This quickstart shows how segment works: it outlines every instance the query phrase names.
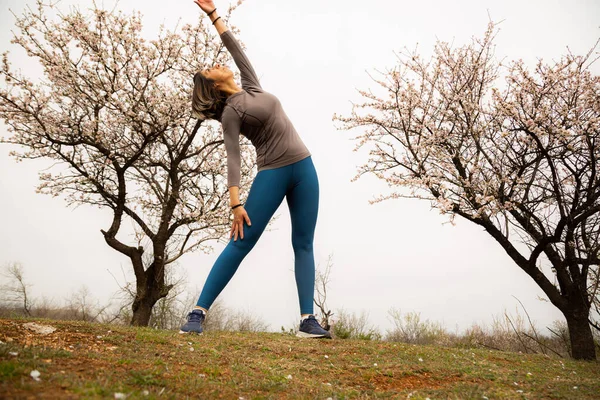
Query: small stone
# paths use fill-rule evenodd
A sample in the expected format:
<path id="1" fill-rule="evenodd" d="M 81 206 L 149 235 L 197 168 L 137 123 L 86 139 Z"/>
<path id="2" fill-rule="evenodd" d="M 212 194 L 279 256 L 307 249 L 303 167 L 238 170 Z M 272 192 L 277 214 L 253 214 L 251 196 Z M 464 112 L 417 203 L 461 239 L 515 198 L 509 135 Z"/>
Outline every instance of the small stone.
<path id="1" fill-rule="evenodd" d="M 193 352 L 195 350 L 193 349 L 195 348 L 191 347 L 188 349 Z"/>
<path id="2" fill-rule="evenodd" d="M 148 396 L 149 395 L 149 391 L 147 390 L 145 390 L 141 393 L 145 396 Z"/>
<path id="3" fill-rule="evenodd" d="M 123 393 L 117 392 L 115 393 L 114 394 L 114 399 L 126 399 L 127 395 Z"/>
<path id="4" fill-rule="evenodd" d="M 38 370 L 32 370 L 30 373 L 30 375 L 34 380 L 39 381 L 40 381 L 40 378 L 39 378 L 41 374 L 40 373 Z"/>
<path id="5" fill-rule="evenodd" d="M 48 325 L 46 325 L 38 324 L 34 322 L 29 322 L 31 323 L 26 323 L 22 325 L 27 329 L 31 330 L 39 334 L 45 335 L 53 332 L 57 329 L 55 327 Z"/>
<path id="6" fill-rule="evenodd" d="M 372 364 L 376 367 L 379 365 L 376 363 Z"/>
<path id="7" fill-rule="evenodd" d="M 574 386 L 573 389 L 577 390 L 578 388 L 578 386 Z"/>
<path id="8" fill-rule="evenodd" d="M 9 352 L 9 355 L 14 356 L 18 356 L 18 352 Z"/>
<path id="9" fill-rule="evenodd" d="M 100 335 L 95 336 L 99 339 L 100 339 L 104 336 Z"/>
<path id="10" fill-rule="evenodd" d="M 516 390 L 517 393 L 523 393 L 523 390 Z"/>
<path id="11" fill-rule="evenodd" d="M 286 379 L 291 380 L 292 379 L 292 375 L 288 375 L 286 378 Z"/>
<path id="12" fill-rule="evenodd" d="M 329 358 L 328 355 L 324 355 L 324 358 L 328 359 Z"/>
<path id="13" fill-rule="evenodd" d="M 421 358 L 417 359 L 421 362 L 423 362 L 423 359 Z"/>
<path id="14" fill-rule="evenodd" d="M 201 373 L 199 375 L 200 378 L 204 378 L 207 376 L 205 374 Z"/>

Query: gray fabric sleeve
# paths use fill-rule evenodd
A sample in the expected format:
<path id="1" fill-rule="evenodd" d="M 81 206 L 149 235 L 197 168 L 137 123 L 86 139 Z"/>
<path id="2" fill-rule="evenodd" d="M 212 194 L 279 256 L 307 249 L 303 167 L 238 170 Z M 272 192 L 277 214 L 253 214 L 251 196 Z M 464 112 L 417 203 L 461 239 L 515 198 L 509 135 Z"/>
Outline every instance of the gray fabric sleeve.
<path id="1" fill-rule="evenodd" d="M 227 157 L 227 175 L 228 187 L 237 186 L 239 187 L 240 179 L 240 172 L 241 162 L 239 138 L 241 124 L 241 120 L 235 111 L 230 107 L 226 107 L 222 116 L 222 127 L 224 135 L 224 140 Z"/>
<path id="2" fill-rule="evenodd" d="M 246 90 L 250 90 L 263 91 L 257 76 L 249 60 L 232 32 L 228 29 L 227 31 L 223 32 L 220 36 L 225 46 L 230 53 L 236 65 L 240 71 L 242 88 Z"/>

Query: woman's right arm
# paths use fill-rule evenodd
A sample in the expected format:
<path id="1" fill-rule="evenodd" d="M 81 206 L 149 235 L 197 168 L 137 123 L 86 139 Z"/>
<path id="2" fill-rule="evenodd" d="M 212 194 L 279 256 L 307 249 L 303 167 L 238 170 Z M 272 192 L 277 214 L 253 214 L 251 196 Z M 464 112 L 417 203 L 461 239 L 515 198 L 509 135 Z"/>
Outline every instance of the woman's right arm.
<path id="1" fill-rule="evenodd" d="M 218 10 L 211 13 L 209 17 L 212 23 L 216 20 L 214 25 L 218 32 L 222 41 L 230 53 L 236 65 L 240 71 L 241 81 L 242 88 L 248 91 L 254 90 L 259 92 L 263 91 L 256 73 L 250 61 L 241 47 L 238 41 L 219 16 Z M 203 11 L 207 14 L 215 9 L 214 4 L 211 0 L 195 0 L 195 3 L 199 5 Z"/>

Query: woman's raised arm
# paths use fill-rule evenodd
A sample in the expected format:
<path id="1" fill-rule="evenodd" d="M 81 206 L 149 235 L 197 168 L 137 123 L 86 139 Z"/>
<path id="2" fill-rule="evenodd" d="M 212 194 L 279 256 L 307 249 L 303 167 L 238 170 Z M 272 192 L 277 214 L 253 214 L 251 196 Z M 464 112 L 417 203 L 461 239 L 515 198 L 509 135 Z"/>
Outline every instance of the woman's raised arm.
<path id="1" fill-rule="evenodd" d="M 221 39 L 230 53 L 234 61 L 240 72 L 242 88 L 248 91 L 256 91 L 261 92 L 263 91 L 256 73 L 251 63 L 235 37 L 218 15 L 218 11 L 212 11 L 216 8 L 212 0 L 197 0 L 193 1 L 207 14 L 211 13 L 209 17 L 213 23 L 219 34 Z"/>
<path id="2" fill-rule="evenodd" d="M 196 4 L 207 14 L 216 9 L 213 0 L 194 0 L 195 5 Z M 217 22 L 214 25 L 219 35 L 228 30 L 228 29 L 224 22 L 222 18 L 219 18 Z M 217 11 L 213 11 L 209 17 L 213 23 L 218 17 Z"/>

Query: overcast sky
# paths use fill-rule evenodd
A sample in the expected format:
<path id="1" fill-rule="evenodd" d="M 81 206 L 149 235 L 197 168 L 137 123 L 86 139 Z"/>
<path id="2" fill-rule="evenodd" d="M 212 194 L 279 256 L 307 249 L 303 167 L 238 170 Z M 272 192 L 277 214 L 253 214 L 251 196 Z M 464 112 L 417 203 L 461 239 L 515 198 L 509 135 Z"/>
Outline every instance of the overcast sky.
<path id="1" fill-rule="evenodd" d="M 336 130 L 332 114 L 350 115 L 351 103 L 362 101 L 357 90 L 377 87 L 370 77 L 397 64 L 395 52 L 418 45 L 424 54 L 430 54 L 436 39 L 463 45 L 474 35 L 482 37 L 490 16 L 495 21 L 503 21 L 496 41 L 498 58 L 522 59 L 531 67 L 539 57 L 549 60 L 557 59 L 569 48 L 578 55 L 588 51 L 600 36 L 600 4 L 597 0 L 545 1 L 434 0 L 417 2 L 332 0 L 320 2 L 246 0 L 232 19 L 264 89 L 276 95 L 313 156 L 320 183 L 320 204 L 314 244 L 316 263 L 323 268 L 329 254 L 334 254 L 329 297 L 330 308 L 369 313 L 370 322 L 382 331 L 393 326 L 386 315 L 391 306 L 403 312 L 420 312 L 422 318 L 440 322 L 451 331 L 464 329 L 475 323 L 490 326 L 493 318 L 506 310 L 514 316 L 521 300 L 538 327 L 549 326 L 563 315 L 550 303 L 538 300 L 546 297 L 530 277 L 518 268 L 491 237 L 476 225 L 457 218 L 455 227 L 445 222 L 449 219 L 430 207 L 427 201 L 397 200 L 370 205 L 367 201 L 386 190 L 386 186 L 370 176 L 351 183 L 357 166 L 366 160 L 366 152 L 353 152 L 357 131 Z M 104 304 L 118 288 L 112 274 L 123 283 L 122 269 L 129 271 L 130 261 L 107 246 L 99 230 L 108 228 L 112 219 L 108 211 L 86 206 L 68 208 L 63 198 L 35 194 L 39 172 L 50 164 L 42 159 L 17 163 L 7 154 L 15 148 L 0 144 L 0 266 L 12 262 L 22 262 L 34 297 L 46 296 L 60 301 L 84 285 Z M 220 296 L 229 307 L 251 312 L 269 323 L 272 331 L 298 323 L 299 306 L 294 278 L 290 220 L 285 200 L 271 231 L 266 231 Z M 144 29 L 150 36 L 161 22 L 173 28 L 179 21 L 193 23 L 200 10 L 189 0 L 174 3 L 121 0 L 117 7 L 123 11 L 140 10 L 144 16 Z M 0 51 L 10 50 L 12 64 L 25 70 L 29 60 L 10 41 L 15 20 L 8 10 L 19 14 L 30 1 L 0 0 Z M 223 245 L 217 244 L 211 254 L 192 253 L 180 259 L 178 270 L 186 274 L 190 289 L 198 294 Z M 229 3 L 214 1 L 222 15 Z M 92 2 L 62 1 L 63 11 L 70 4 L 87 4 Z M 0 137 L 9 135 L 0 121 Z M 104 0 L 104 7 L 113 8 L 114 1 Z"/>

